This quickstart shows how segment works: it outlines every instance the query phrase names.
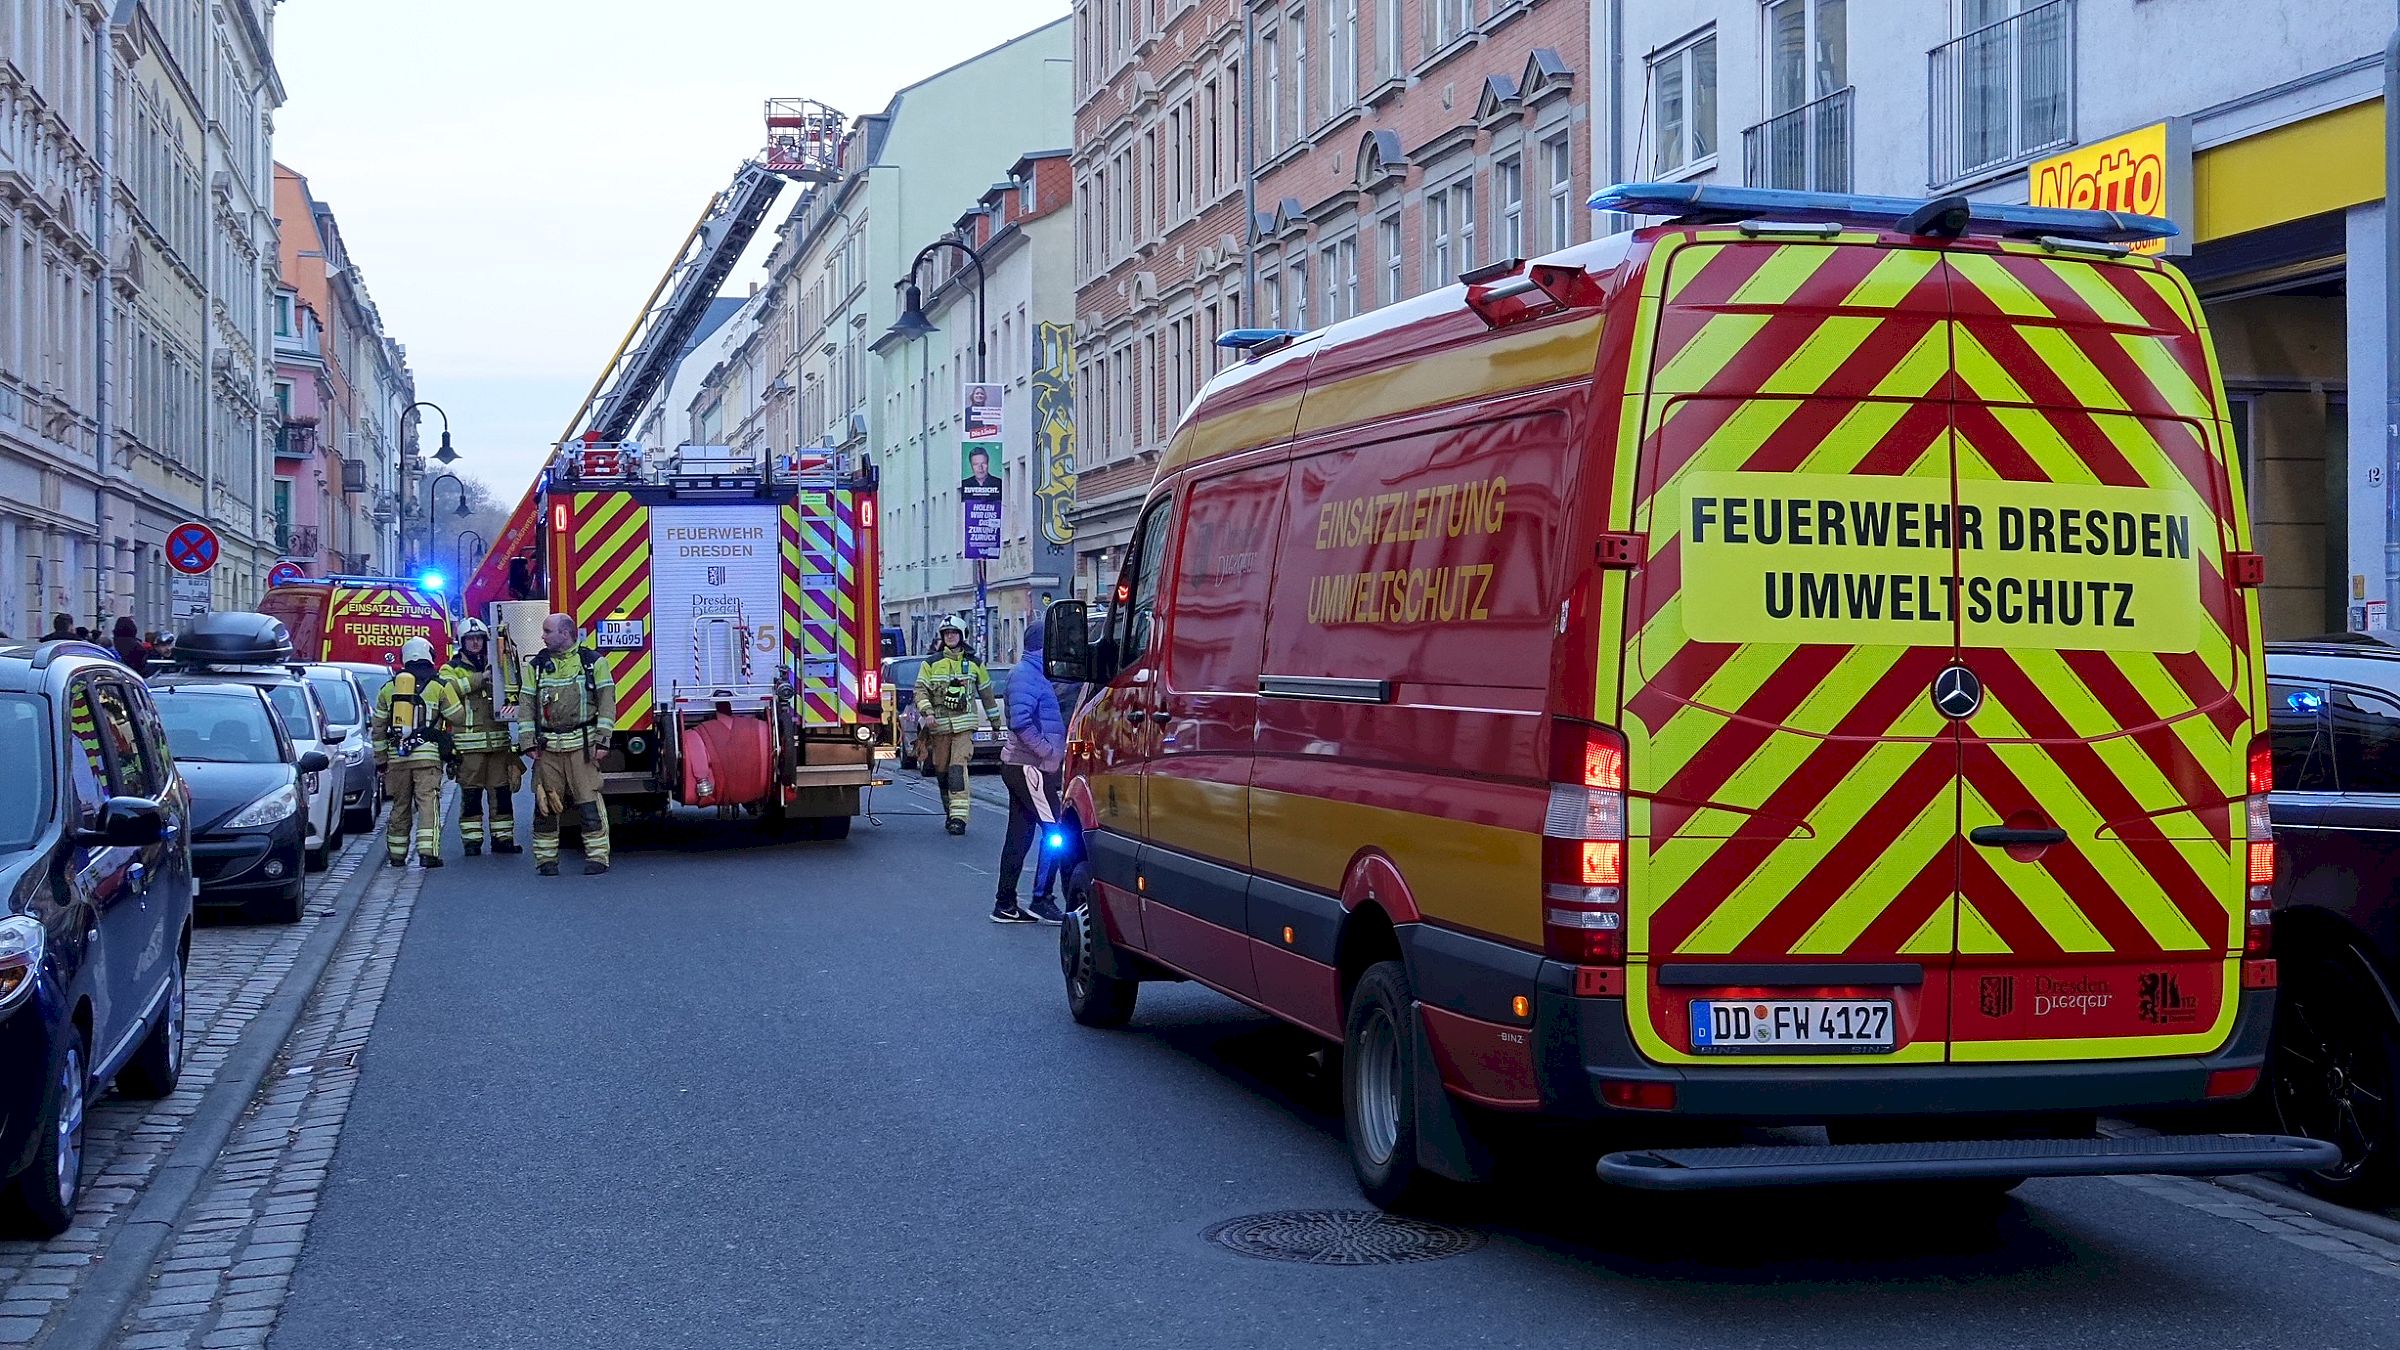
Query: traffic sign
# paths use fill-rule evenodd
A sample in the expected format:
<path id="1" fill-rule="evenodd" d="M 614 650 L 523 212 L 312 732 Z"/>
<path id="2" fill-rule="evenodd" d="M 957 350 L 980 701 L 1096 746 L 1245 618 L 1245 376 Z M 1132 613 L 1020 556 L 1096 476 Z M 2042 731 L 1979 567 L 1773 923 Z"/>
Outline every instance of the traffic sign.
<path id="1" fill-rule="evenodd" d="M 211 584 L 206 577 L 187 574 L 178 574 L 170 579 L 170 616 L 179 621 L 196 618 L 209 612 L 211 605 Z"/>
<path id="2" fill-rule="evenodd" d="M 301 565 L 288 559 L 277 563 L 270 571 L 267 577 L 267 586 L 276 587 L 298 583 L 307 579 L 307 574 Z"/>
<path id="3" fill-rule="evenodd" d="M 194 576 L 204 575 L 212 569 L 219 559 L 220 542 L 212 527 L 200 522 L 187 521 L 170 530 L 166 542 L 167 560 L 172 568 L 181 573 Z"/>

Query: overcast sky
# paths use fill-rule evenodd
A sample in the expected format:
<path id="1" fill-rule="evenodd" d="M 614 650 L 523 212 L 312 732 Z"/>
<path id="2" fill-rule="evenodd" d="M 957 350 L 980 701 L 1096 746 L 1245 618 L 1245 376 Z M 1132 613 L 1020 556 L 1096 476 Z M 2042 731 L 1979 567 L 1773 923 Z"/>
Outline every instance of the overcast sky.
<path id="1" fill-rule="evenodd" d="M 289 101 L 276 115 L 275 150 L 331 208 L 390 333 L 406 345 L 420 396 L 446 408 L 465 470 L 513 501 L 560 433 L 706 201 L 764 144 L 763 101 L 770 96 L 818 98 L 850 116 L 882 109 L 896 90 L 1067 12 L 1064 0 L 288 0 L 276 10 L 276 56 Z"/>

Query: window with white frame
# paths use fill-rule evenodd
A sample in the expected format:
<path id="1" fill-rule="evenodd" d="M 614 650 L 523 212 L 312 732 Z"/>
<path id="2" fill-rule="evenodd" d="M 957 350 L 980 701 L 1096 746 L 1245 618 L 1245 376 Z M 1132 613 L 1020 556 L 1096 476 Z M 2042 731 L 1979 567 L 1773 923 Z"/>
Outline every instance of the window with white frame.
<path id="1" fill-rule="evenodd" d="M 1562 133 L 1544 142 L 1542 151 L 1548 191 L 1548 233 L 1544 246 L 1553 250 L 1565 247 L 1572 242 L 1573 203 L 1572 198 L 1572 162 L 1570 156 L 1570 134 Z"/>
<path id="2" fill-rule="evenodd" d="M 1380 239 L 1384 276 L 1382 303 L 1387 305 L 1396 303 L 1403 298 L 1402 220 L 1396 211 L 1380 222 Z"/>
<path id="3" fill-rule="evenodd" d="M 1494 175 L 1499 207 L 1499 235 L 1496 260 L 1520 259 L 1527 256 L 1524 223 L 1523 163 L 1520 159 L 1512 157 L 1499 161 L 1495 166 Z"/>
<path id="4" fill-rule="evenodd" d="M 1692 171 L 1712 162 L 1716 152 L 1716 37 L 1713 26 L 1651 58 L 1649 74 L 1652 96 L 1653 173 L 1661 177 Z"/>
<path id="5" fill-rule="evenodd" d="M 1455 264 L 1460 273 L 1472 269 L 1477 265 L 1477 217 L 1473 182 L 1469 180 L 1461 182 L 1452 189 L 1453 213 L 1457 227 L 1459 246 Z"/>
<path id="6" fill-rule="evenodd" d="M 1283 327 L 1279 279 L 1270 272 L 1260 277 L 1258 309 L 1262 326 L 1273 327 Z"/>
<path id="7" fill-rule="evenodd" d="M 1428 53 L 1436 52 L 1469 33 L 1475 26 L 1475 0 L 1425 0 Z"/>
<path id="8" fill-rule="evenodd" d="M 1305 332 L 1309 329 L 1307 262 L 1305 253 L 1297 253 L 1287 261 L 1284 294 L 1291 308 L 1291 321 L 1288 327 Z"/>
<path id="9" fill-rule="evenodd" d="M 1846 59 L 1846 0 L 1769 0 L 1764 13 L 1767 31 L 1767 111 L 1770 117 L 1786 113 L 1838 91 L 1848 85 Z"/>
<path id="10" fill-rule="evenodd" d="M 1425 199 L 1426 280 L 1424 289 L 1431 290 L 1446 285 L 1455 274 L 1453 263 L 1453 244 L 1450 195 L 1446 189 L 1427 192 Z"/>
<path id="11" fill-rule="evenodd" d="M 1266 154 L 1271 155 L 1282 148 L 1280 111 L 1281 107 L 1282 56 L 1278 31 L 1268 30 L 1258 38 L 1264 86 L 1261 108 L 1264 120 L 1260 141 Z"/>
<path id="12" fill-rule="evenodd" d="M 1357 99 L 1357 78 L 1358 0 L 1324 0 L 1327 23 L 1327 42 L 1325 50 L 1325 116 L 1329 120 L 1348 109 Z"/>
<path id="13" fill-rule="evenodd" d="M 1377 44 L 1379 74 L 1385 79 L 1397 79 L 1406 69 L 1402 0 L 1379 0 L 1377 13 L 1379 30 Z"/>
<path id="14" fill-rule="evenodd" d="M 1307 14 L 1305 4 L 1291 6 L 1287 13 L 1287 28 L 1291 50 L 1292 104 L 1292 134 L 1295 141 L 1307 135 L 1313 123 L 1308 89 Z"/>

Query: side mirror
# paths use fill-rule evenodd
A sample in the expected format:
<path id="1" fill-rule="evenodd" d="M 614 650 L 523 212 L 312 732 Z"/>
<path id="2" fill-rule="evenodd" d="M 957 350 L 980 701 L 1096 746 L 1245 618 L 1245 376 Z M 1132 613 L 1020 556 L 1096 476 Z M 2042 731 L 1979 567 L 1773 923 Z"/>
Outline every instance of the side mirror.
<path id="1" fill-rule="evenodd" d="M 1078 606 L 1056 603 L 1044 616 L 1044 673 L 1050 679 L 1059 681 L 1086 682 L 1093 678 L 1090 643 L 1084 614 Z"/>
<path id="2" fill-rule="evenodd" d="M 325 744 L 338 746 L 344 744 L 348 739 L 350 732 L 344 728 L 331 728 L 325 738 Z"/>
<path id="3" fill-rule="evenodd" d="M 296 765 L 303 773 L 316 773 L 324 771 L 331 767 L 332 760 L 321 751 L 313 750 L 301 754 Z"/>
<path id="4" fill-rule="evenodd" d="M 159 804 L 137 797 L 112 797 L 103 803 L 93 823 L 78 832 L 78 841 L 88 845 L 110 847 L 139 847 L 158 842 L 164 837 L 164 816 Z"/>

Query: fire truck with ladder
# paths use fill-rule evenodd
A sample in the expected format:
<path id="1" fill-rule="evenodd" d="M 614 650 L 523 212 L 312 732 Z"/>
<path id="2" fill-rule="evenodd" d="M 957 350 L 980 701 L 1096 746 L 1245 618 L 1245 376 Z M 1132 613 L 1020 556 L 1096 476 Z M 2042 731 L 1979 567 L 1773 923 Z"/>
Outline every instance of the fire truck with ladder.
<path id="1" fill-rule="evenodd" d="M 468 612 L 487 615 L 503 648 L 504 703 L 522 688 L 521 663 L 539 649 L 541 618 L 566 612 L 605 660 L 616 690 L 615 734 L 601 768 L 612 820 L 662 815 L 672 802 L 751 814 L 817 838 L 845 837 L 875 776 L 881 697 L 877 657 L 876 465 L 832 451 L 759 451 L 720 446 L 645 447 L 630 436 L 692 342 L 706 310 L 760 229 L 785 181 L 828 182 L 835 176 L 843 118 L 806 99 L 768 103 L 769 147 L 712 200 L 462 594 Z"/>

